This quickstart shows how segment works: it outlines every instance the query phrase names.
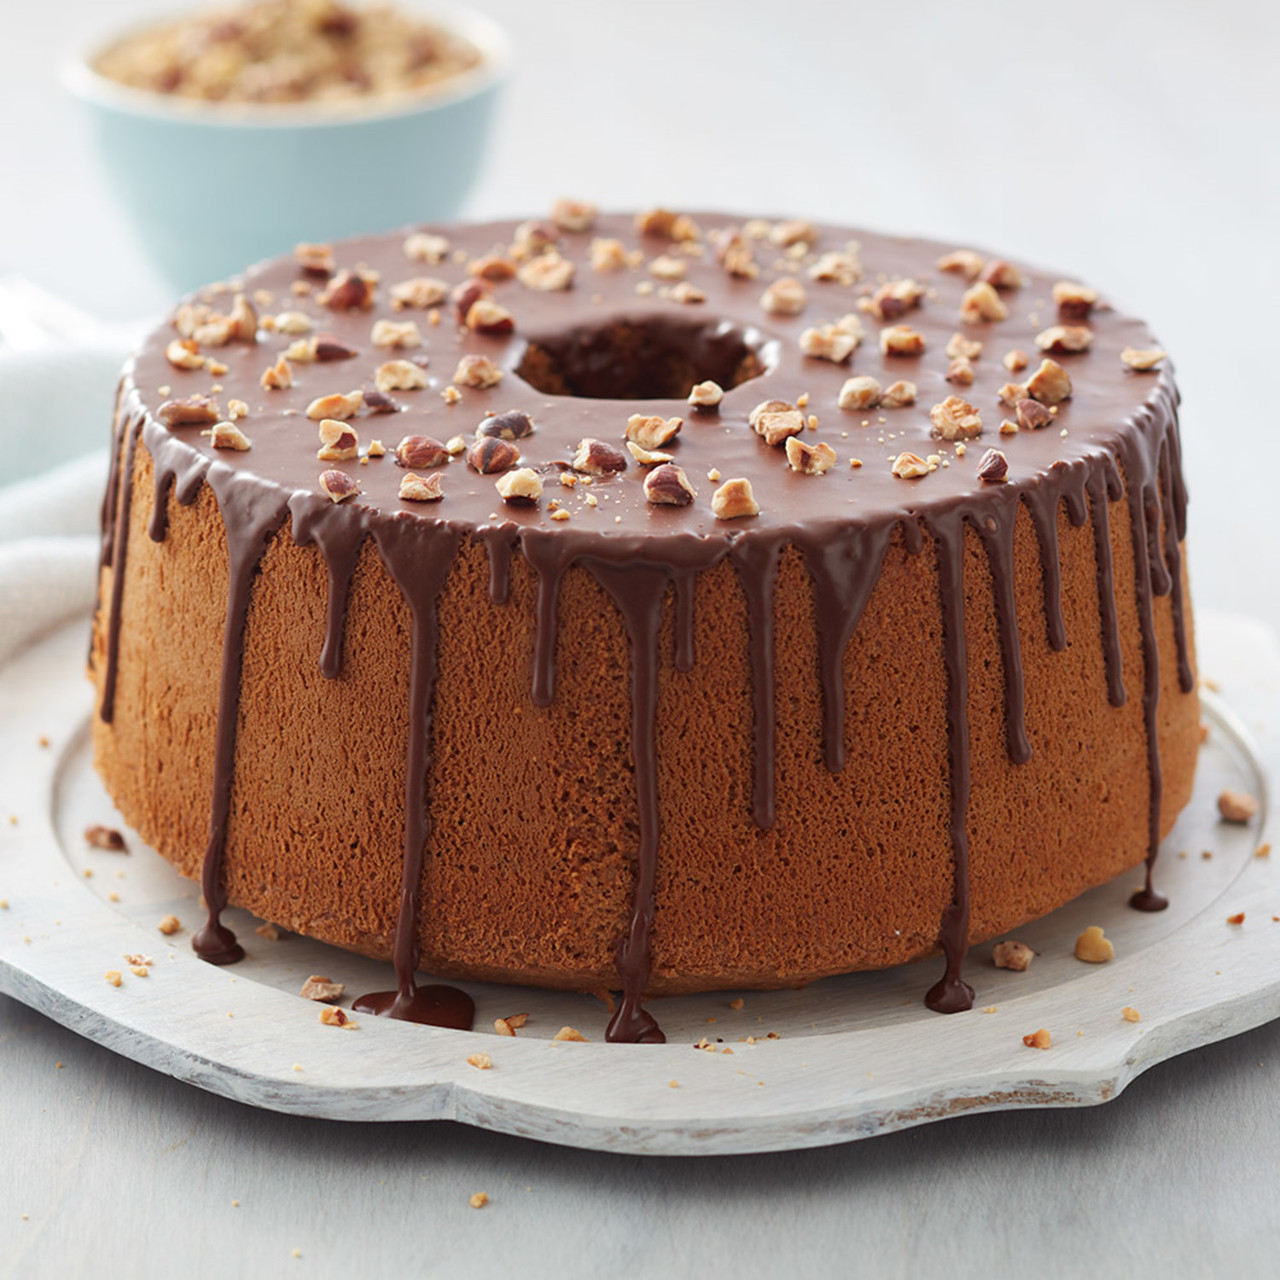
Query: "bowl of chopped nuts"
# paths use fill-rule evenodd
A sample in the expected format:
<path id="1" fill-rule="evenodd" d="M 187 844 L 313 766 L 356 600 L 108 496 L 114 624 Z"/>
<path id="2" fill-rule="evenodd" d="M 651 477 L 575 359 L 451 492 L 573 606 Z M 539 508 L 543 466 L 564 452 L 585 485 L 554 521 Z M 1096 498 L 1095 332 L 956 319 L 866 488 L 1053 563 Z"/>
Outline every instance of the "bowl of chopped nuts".
<path id="1" fill-rule="evenodd" d="M 330 0 L 244 0 L 235 8 L 154 22 L 88 45 L 63 65 L 63 84 L 86 106 L 111 183 L 157 267 L 178 290 L 221 279 L 249 262 L 289 249 L 297 241 L 321 241 L 416 221 L 456 217 L 479 171 L 490 131 L 494 102 L 510 61 L 506 37 L 495 23 L 474 11 L 402 1 L 400 5 L 359 8 Z"/>

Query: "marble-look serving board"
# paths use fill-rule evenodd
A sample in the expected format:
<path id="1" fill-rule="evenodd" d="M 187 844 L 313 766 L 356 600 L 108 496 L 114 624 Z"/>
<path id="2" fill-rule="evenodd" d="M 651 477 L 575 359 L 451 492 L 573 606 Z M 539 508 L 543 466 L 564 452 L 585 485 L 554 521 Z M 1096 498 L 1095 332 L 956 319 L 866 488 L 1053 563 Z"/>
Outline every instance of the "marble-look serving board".
<path id="1" fill-rule="evenodd" d="M 940 962 L 821 981 L 802 991 L 714 993 L 652 1002 L 669 1042 L 662 1046 L 605 1045 L 606 1007 L 593 997 L 472 983 L 477 1031 L 465 1033 L 358 1016 L 355 1031 L 321 1025 L 318 1006 L 295 994 L 312 972 L 346 983 L 347 997 L 390 984 L 390 968 L 298 937 L 265 938 L 246 913 L 228 914 L 249 955 L 230 970 L 207 966 L 190 952 L 190 930 L 201 919 L 196 890 L 124 828 L 91 769 L 87 739 L 91 694 L 82 673 L 86 626 L 74 624 L 30 649 L 0 671 L 0 989 L 125 1056 L 224 1096 L 281 1112 L 348 1120 L 450 1119 L 567 1145 L 636 1153 L 713 1155 L 835 1144 L 971 1111 L 1105 1103 L 1152 1064 L 1280 1016 L 1280 857 L 1254 856 L 1269 837 L 1265 782 L 1280 760 L 1280 647 L 1269 630 L 1245 619 L 1207 617 L 1197 623 L 1202 671 L 1227 673 L 1251 695 L 1233 711 L 1206 693 L 1207 737 L 1193 801 L 1163 848 L 1159 883 L 1173 904 L 1158 916 L 1133 912 L 1125 903 L 1139 875 L 1127 874 L 1016 933 L 1039 954 L 1024 974 L 994 969 L 990 944 L 974 949 L 965 974 L 978 991 L 974 1011 L 949 1017 L 931 1013 L 920 1003 Z M 1255 822 L 1239 828 L 1218 821 L 1215 797 L 1226 785 L 1251 792 L 1263 803 Z M 1117 948 L 1114 962 L 1094 967 L 1073 958 L 1074 938 L 1087 924 L 1101 924 Z M 124 829 L 128 854 L 90 849 L 82 832 L 96 822 Z M 515 1039 L 494 1034 L 493 1019 L 521 1011 L 530 1017 Z M 1044 1026 L 1052 1033 L 1050 1050 L 1027 1049 L 1021 1037 Z M 145 978 L 133 976 L 123 956 L 139 952 L 154 958 Z M 181 919 L 183 930 L 167 938 L 155 926 L 168 913 Z M 566 1024 L 588 1037 L 587 1044 L 550 1038 Z M 465 1060 L 482 1050 L 493 1068 L 479 1071 Z M 118 988 L 103 979 L 110 968 L 124 975 Z M 1140 1023 L 1121 1017 L 1125 1006 L 1139 1010 Z"/>

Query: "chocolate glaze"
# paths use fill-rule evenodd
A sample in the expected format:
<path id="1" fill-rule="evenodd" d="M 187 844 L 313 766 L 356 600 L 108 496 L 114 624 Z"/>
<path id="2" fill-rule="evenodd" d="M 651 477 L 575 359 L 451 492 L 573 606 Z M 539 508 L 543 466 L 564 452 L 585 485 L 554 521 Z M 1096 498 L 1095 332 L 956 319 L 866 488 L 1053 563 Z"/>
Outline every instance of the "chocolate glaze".
<path id="1" fill-rule="evenodd" d="M 938 925 L 945 972 L 925 1000 L 946 1013 L 970 1007 L 974 993 L 961 977 L 969 922 L 967 814 L 970 788 L 964 573 L 965 534 L 971 527 L 984 546 L 995 589 L 1009 756 L 1018 763 L 1035 750 L 1026 733 L 1020 635 L 1012 579 L 1014 522 L 1025 503 L 1040 549 L 1046 634 L 1052 650 L 1065 648 L 1057 517 L 1092 522 L 1108 700 L 1119 707 L 1125 699 L 1107 504 L 1127 495 L 1143 656 L 1143 703 L 1150 789 L 1147 883 L 1134 905 L 1157 906 L 1151 878 L 1159 837 L 1161 774 L 1156 724 L 1159 677 L 1153 598 L 1170 594 L 1181 690 L 1193 689 L 1180 574 L 1186 507 L 1171 372 L 1132 375 L 1118 361 L 1121 347 L 1156 345 L 1142 324 L 1103 307 L 1092 315 L 1092 352 L 1060 358 L 1076 388 L 1048 428 L 995 438 L 1002 353 L 1053 320 L 1046 310 L 1051 277 L 1029 272 L 1025 288 L 1005 295 L 1012 317 L 999 325 L 960 325 L 955 317 L 964 282 L 932 270 L 945 246 L 863 235 L 866 281 L 854 287 L 806 281 L 809 301 L 801 317 L 765 316 L 756 299 L 769 279 L 804 271 L 761 244 L 759 280 L 730 279 L 708 255 L 689 258 L 689 276 L 708 296 L 697 308 L 636 286 L 643 272 L 593 273 L 586 262 L 587 234 L 565 235 L 561 248 L 578 266 L 576 289 L 547 295 L 505 282 L 494 293 L 516 315 L 516 334 L 493 338 L 456 329 L 448 312 L 435 328 L 415 311 L 431 359 L 428 389 L 402 394 L 399 415 L 356 418 L 359 437 L 469 434 L 486 413 L 517 408 L 535 421 L 522 453 L 548 480 L 542 505 L 504 506 L 488 477 L 449 463 L 443 502 L 426 507 L 397 498 L 401 471 L 387 458 L 341 464 L 361 491 L 339 507 L 317 491 L 316 426 L 301 413 L 313 398 L 371 380 L 374 366 L 401 353 L 373 350 L 368 336 L 391 283 L 421 274 L 462 281 L 458 260 L 427 267 L 405 261 L 397 236 L 338 245 L 339 265 L 367 264 L 383 272 L 376 310 L 330 313 L 289 293 L 298 271 L 289 260 L 254 269 L 246 288 L 273 292 L 277 309 L 308 309 L 319 328 L 361 352 L 357 361 L 296 366 L 293 389 L 262 392 L 257 377 L 289 341 L 276 334 L 218 349 L 220 395 L 248 402 L 249 452 L 215 454 L 194 427 L 165 428 L 152 416 L 166 384 L 174 395 L 211 392 L 209 375 L 173 370 L 162 356 L 173 330 L 159 329 L 125 375 L 103 525 L 103 564 L 112 564 L 101 718 L 111 720 L 126 579 L 127 527 L 139 435 L 156 468 L 151 537 L 166 538 L 169 495 L 189 504 L 207 482 L 224 514 L 230 570 L 208 847 L 201 879 L 211 914 L 195 945 L 208 960 L 232 960 L 240 949 L 220 921 L 241 667 L 254 578 L 264 549 L 288 521 L 294 540 L 316 545 L 329 570 L 329 601 L 320 669 L 328 679 L 340 674 L 348 592 L 364 540 L 370 537 L 410 608 L 412 623 L 403 869 L 394 951 L 397 989 L 361 998 L 358 1009 L 469 1027 L 470 998 L 449 988 L 416 986 L 422 883 L 430 841 L 429 775 L 438 596 L 462 540 L 474 537 L 488 549 L 491 599 L 507 601 L 513 550 L 532 567 L 538 581 L 530 694 L 537 706 L 554 701 L 558 594 L 567 569 L 581 564 L 619 608 L 631 647 L 632 742 L 639 830 L 629 923 L 616 948 L 622 999 L 608 1029 L 610 1040 L 662 1040 L 641 1001 L 653 962 L 651 937 L 662 843 L 655 732 L 661 621 L 672 596 L 675 668 L 693 667 L 696 577 L 728 557 L 740 578 L 748 614 L 755 750 L 752 814 L 762 828 L 776 822 L 773 587 L 784 547 L 797 546 L 812 577 L 824 711 L 822 756 L 833 774 L 846 762 L 844 657 L 892 542 L 936 556 L 946 671 L 953 893 Z M 644 500 L 639 466 L 560 493 L 554 482 L 583 435 L 620 443 L 627 416 L 638 410 L 686 419 L 672 450 L 699 494 L 688 508 L 656 507 Z M 879 279 L 910 275 L 930 285 L 925 305 L 902 317 L 928 339 L 923 358 L 880 356 L 870 320 L 867 341 L 843 367 L 800 355 L 799 331 L 849 312 Z M 994 488 L 977 480 L 977 441 L 963 452 L 932 437 L 926 411 L 955 389 L 944 381 L 946 338 L 957 330 L 986 344 L 969 398 L 1009 462 L 1008 483 Z M 637 390 L 667 386 L 637 352 L 592 347 L 592 332 L 649 333 L 648 349 L 663 361 L 702 351 L 764 373 L 727 391 L 717 413 L 691 413 L 680 399 L 629 400 Z M 825 477 L 801 476 L 745 425 L 755 403 L 803 394 L 841 460 Z M 850 371 L 918 383 L 915 408 L 842 414 L 835 394 Z M 591 389 L 615 398 L 589 400 L 541 392 L 514 373 L 532 350 L 521 334 L 537 334 L 541 360 L 560 349 L 565 384 L 590 371 Z M 448 407 L 437 396 L 461 353 L 487 354 L 507 372 L 501 383 Z M 762 513 L 729 523 L 712 518 L 705 474 L 749 477 Z M 436 228 L 474 257 L 510 240 L 513 224 Z M 902 450 L 942 456 L 940 467 L 918 482 L 893 478 L 887 461 Z M 595 229 L 655 256 L 670 246 L 632 232 L 629 218 L 607 218 Z M 848 232 L 821 227 L 815 252 L 844 248 Z M 572 513 L 565 523 L 549 518 L 552 495 Z M 704 228 L 729 224 L 715 215 L 698 217 Z"/>

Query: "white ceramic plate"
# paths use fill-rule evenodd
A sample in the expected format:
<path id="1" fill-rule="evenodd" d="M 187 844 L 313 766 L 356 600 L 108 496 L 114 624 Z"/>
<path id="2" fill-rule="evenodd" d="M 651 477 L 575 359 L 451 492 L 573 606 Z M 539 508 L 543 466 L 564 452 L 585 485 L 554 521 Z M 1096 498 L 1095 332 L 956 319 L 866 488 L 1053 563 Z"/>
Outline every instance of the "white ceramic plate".
<path id="1" fill-rule="evenodd" d="M 228 916 L 250 955 L 234 969 L 211 968 L 190 952 L 190 928 L 201 918 L 194 887 L 126 831 L 128 855 L 87 849 L 82 832 L 93 822 L 124 828 L 93 773 L 86 741 L 91 695 L 82 673 L 87 627 L 76 624 L 31 648 L 0 673 L 0 989 L 84 1035 L 160 1071 L 248 1104 L 296 1114 L 352 1120 L 449 1119 L 574 1146 L 660 1155 L 751 1152 L 837 1143 L 971 1111 L 1103 1103 L 1152 1064 L 1280 1016 L 1280 859 L 1254 857 L 1267 836 L 1266 779 L 1280 757 L 1280 647 L 1267 629 L 1246 620 L 1208 617 L 1197 624 L 1202 671 L 1226 681 L 1225 692 L 1248 726 L 1211 694 L 1195 797 L 1162 851 L 1159 883 L 1173 904 L 1157 916 L 1130 911 L 1125 902 L 1139 875 L 1130 872 L 1017 933 L 1040 954 L 1024 974 L 994 969 L 989 945 L 974 949 L 965 973 L 978 992 L 973 1012 L 935 1015 L 920 1003 L 941 962 L 817 982 L 803 991 L 722 993 L 660 1000 L 651 1005 L 669 1039 L 665 1046 L 605 1045 L 606 1008 L 592 997 L 472 983 L 478 1031 L 465 1033 L 360 1016 L 356 1031 L 321 1025 L 317 1005 L 296 996 L 306 975 L 319 972 L 346 984 L 348 996 L 390 985 L 391 968 L 298 937 L 264 939 L 244 912 Z M 1225 785 L 1247 790 L 1264 801 L 1257 821 L 1244 828 L 1218 822 L 1215 799 Z M 1118 955 L 1109 965 L 1089 966 L 1073 958 L 1074 939 L 1089 924 L 1102 924 Z M 519 1011 L 531 1015 L 517 1038 L 496 1036 L 492 1019 Z M 155 958 L 147 978 L 135 977 L 122 957 L 139 951 Z M 1021 1037 L 1044 1026 L 1052 1033 L 1050 1050 L 1027 1049 Z M 171 939 L 157 932 L 157 921 L 171 912 L 187 926 Z M 564 1024 L 581 1030 L 589 1044 L 550 1039 Z M 476 1070 L 465 1059 L 480 1050 L 492 1055 L 492 1070 Z M 119 989 L 103 980 L 109 968 L 124 974 Z M 1120 1016 L 1126 1005 L 1141 1012 L 1137 1024 Z"/>

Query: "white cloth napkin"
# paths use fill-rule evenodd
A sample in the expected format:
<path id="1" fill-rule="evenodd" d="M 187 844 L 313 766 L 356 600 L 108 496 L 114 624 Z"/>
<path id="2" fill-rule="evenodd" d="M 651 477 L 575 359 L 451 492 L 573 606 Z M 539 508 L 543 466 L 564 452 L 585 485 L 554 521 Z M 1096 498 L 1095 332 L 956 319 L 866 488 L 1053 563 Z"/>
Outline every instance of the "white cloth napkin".
<path id="1" fill-rule="evenodd" d="M 0 351 L 0 455 L 6 462 L 0 474 L 0 664 L 39 636 L 91 607 L 96 584 L 99 512 L 107 474 L 116 381 L 128 349 L 127 339 L 105 337 L 99 341 L 33 351 Z"/>

